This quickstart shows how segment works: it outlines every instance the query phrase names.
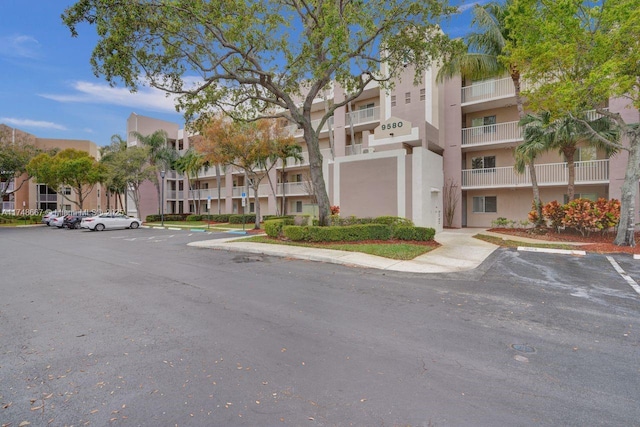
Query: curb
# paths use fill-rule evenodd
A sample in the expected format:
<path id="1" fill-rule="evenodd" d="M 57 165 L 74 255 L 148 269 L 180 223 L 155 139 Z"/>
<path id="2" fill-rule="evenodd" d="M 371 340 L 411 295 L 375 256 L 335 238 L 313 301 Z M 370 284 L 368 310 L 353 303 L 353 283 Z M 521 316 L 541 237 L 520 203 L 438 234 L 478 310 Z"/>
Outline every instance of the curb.
<path id="1" fill-rule="evenodd" d="M 576 250 L 554 249 L 545 248 L 527 247 L 520 246 L 516 249 L 519 251 L 536 252 L 544 253 L 559 254 L 573 255 L 584 256 L 586 255 L 586 251 L 580 250 Z"/>

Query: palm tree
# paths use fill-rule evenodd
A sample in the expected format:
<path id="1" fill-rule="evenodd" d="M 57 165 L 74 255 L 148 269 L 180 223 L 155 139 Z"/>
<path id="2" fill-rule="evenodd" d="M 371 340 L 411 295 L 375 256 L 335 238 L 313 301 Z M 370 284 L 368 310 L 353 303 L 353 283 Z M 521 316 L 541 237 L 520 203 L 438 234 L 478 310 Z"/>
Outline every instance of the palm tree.
<path id="1" fill-rule="evenodd" d="M 525 118 L 524 105 L 521 93 L 521 75 L 515 64 L 509 63 L 504 60 L 508 53 L 506 47 L 510 38 L 506 22 L 513 0 L 507 0 L 503 3 L 491 2 L 482 6 L 478 5 L 474 7 L 471 25 L 477 27 L 480 31 L 469 34 L 466 38 L 467 51 L 454 56 L 445 61 L 442 67 L 438 72 L 437 79 L 441 82 L 458 74 L 464 79 L 478 80 L 484 78 L 509 74 L 514 86 L 517 110 L 520 119 Z M 542 204 L 534 163 L 535 157 L 524 157 L 528 163 L 524 165 L 529 171 L 532 185 L 534 204 L 540 218 L 542 214 Z"/>
<path id="2" fill-rule="evenodd" d="M 127 151 L 127 141 L 120 135 L 114 134 L 111 138 L 111 144 L 100 148 L 100 162 L 106 166 L 108 172 L 105 176 L 105 181 L 102 183 L 106 186 L 107 194 L 107 209 L 110 210 L 110 195 L 114 195 L 116 204 L 115 209 L 118 209 L 117 203 L 120 199 L 120 206 L 126 210 L 126 206 L 122 201 L 122 196 L 127 191 L 125 180 L 122 179 L 122 173 L 116 166 L 117 161 L 119 154 Z"/>
<path id="3" fill-rule="evenodd" d="M 162 201 L 160 186 L 160 171 L 169 169 L 178 156 L 177 151 L 172 147 L 167 146 L 168 135 L 166 131 L 159 129 L 149 135 L 144 135 L 134 130 L 130 134 L 134 137 L 144 146 L 148 147 L 149 151 L 149 162 L 156 170 L 155 176 L 153 182 L 157 190 L 158 204 L 158 213 L 160 213 L 160 208 Z"/>
<path id="4" fill-rule="evenodd" d="M 193 185 L 198 179 L 198 173 L 202 168 L 209 169 L 202 155 L 193 148 L 191 146 L 183 155 L 174 162 L 173 166 L 176 171 L 180 173 L 187 174 L 187 177 L 189 185 L 189 190 L 193 190 Z M 198 190 L 198 196 L 193 198 L 196 202 L 196 213 L 200 214 L 200 194 Z"/>
<path id="5" fill-rule="evenodd" d="M 521 146 L 530 145 L 544 151 L 557 150 L 566 158 L 568 174 L 568 187 L 567 192 L 569 200 L 573 200 L 575 195 L 575 154 L 580 144 L 604 150 L 608 157 L 616 151 L 611 145 L 602 143 L 602 139 L 598 135 L 614 141 L 618 139 L 617 133 L 614 129 L 613 124 L 609 118 L 605 117 L 590 119 L 583 114 L 579 121 L 569 115 L 558 119 L 553 119 L 549 112 L 544 111 L 537 114 L 528 114 L 520 121 L 520 125 L 524 127 L 524 135 L 525 143 Z M 595 132 L 588 131 L 584 123 L 590 126 Z M 532 147 L 526 147 L 521 150 L 528 150 Z"/>

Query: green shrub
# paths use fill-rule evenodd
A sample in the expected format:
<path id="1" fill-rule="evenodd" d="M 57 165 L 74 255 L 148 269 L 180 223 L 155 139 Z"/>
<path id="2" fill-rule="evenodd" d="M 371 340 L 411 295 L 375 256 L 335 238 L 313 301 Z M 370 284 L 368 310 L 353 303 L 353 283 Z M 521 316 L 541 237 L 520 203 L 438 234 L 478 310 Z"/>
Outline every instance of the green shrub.
<path id="1" fill-rule="evenodd" d="M 393 231 L 393 237 L 396 239 L 410 241 L 415 240 L 416 231 L 415 233 L 415 227 L 411 226 L 396 226 Z"/>
<path id="2" fill-rule="evenodd" d="M 206 215 L 202 215 L 202 220 L 214 222 L 219 223 L 228 223 L 229 221 L 229 214 L 204 214 Z"/>
<path id="3" fill-rule="evenodd" d="M 256 219 L 256 215 L 254 214 L 232 214 L 234 215 L 229 215 L 228 222 L 234 224 L 250 223 L 254 223 Z"/>
<path id="4" fill-rule="evenodd" d="M 315 242 L 329 242 L 352 241 L 375 240 L 389 240 L 391 236 L 391 231 L 390 227 L 382 224 L 359 224 L 348 226 L 331 226 L 327 227 L 311 226 L 306 227 L 290 226 L 283 227 L 283 234 L 288 238 L 292 240 L 305 240 Z"/>
<path id="5" fill-rule="evenodd" d="M 383 224 L 388 225 L 392 227 L 401 226 L 412 226 L 415 224 L 410 220 L 405 218 L 392 216 L 381 216 L 373 219 L 373 223 L 379 224 Z"/>
<path id="6" fill-rule="evenodd" d="M 419 241 L 431 241 L 434 239 L 436 232 L 434 228 L 428 227 L 414 227 L 415 233 L 414 240 Z"/>
<path id="7" fill-rule="evenodd" d="M 285 225 L 282 229 L 283 235 L 288 239 L 294 241 L 299 241 L 308 240 L 309 236 L 309 231 L 308 231 L 310 227 L 290 225 Z"/>
<path id="8" fill-rule="evenodd" d="M 186 221 L 201 221 L 202 219 L 202 215 L 194 214 L 190 215 L 189 214 L 186 218 Z"/>
<path id="9" fill-rule="evenodd" d="M 267 222 L 265 221 L 280 219 L 294 219 L 295 216 L 293 215 L 284 215 L 280 216 L 276 215 L 264 215 L 263 217 L 263 221 Z"/>
<path id="10" fill-rule="evenodd" d="M 276 238 L 281 237 L 282 233 L 282 230 L 285 225 L 293 225 L 294 219 L 290 218 L 284 217 L 286 218 L 275 219 L 271 219 L 264 222 L 264 230 L 268 236 Z"/>
<path id="11" fill-rule="evenodd" d="M 145 222 L 156 222 L 161 221 L 161 216 L 159 215 L 151 214 L 153 215 L 149 215 L 145 218 Z"/>

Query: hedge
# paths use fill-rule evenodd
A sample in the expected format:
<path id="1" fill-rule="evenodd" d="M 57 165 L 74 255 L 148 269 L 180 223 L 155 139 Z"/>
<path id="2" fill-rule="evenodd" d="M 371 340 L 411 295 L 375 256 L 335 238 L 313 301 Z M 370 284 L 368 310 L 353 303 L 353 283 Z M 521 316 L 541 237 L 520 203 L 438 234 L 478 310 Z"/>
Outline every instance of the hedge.
<path id="1" fill-rule="evenodd" d="M 202 220 L 215 222 L 220 223 L 228 223 L 229 221 L 230 214 L 204 214 L 206 215 L 202 215 Z"/>
<path id="2" fill-rule="evenodd" d="M 309 236 L 309 226 L 303 226 L 287 225 L 282 227 L 282 231 L 283 235 L 290 240 L 295 241 L 301 241 L 308 240 Z"/>
<path id="3" fill-rule="evenodd" d="M 255 223 L 256 218 L 256 214 L 244 214 L 246 215 L 239 214 L 235 214 L 233 215 L 229 215 L 229 219 L 228 222 L 234 224 L 251 223 Z"/>
<path id="4" fill-rule="evenodd" d="M 396 226 L 393 230 L 393 237 L 399 240 L 414 241 L 429 241 L 434 239 L 435 233 L 435 229 L 426 227 L 418 227 L 402 225 L 400 226 Z"/>
<path id="5" fill-rule="evenodd" d="M 189 214 L 186 218 L 186 221 L 201 221 L 202 219 L 202 215 L 194 214 L 190 215 Z"/>
<path id="6" fill-rule="evenodd" d="M 274 219 L 269 219 L 264 222 L 264 229 L 267 235 L 274 238 L 281 237 L 282 233 L 282 230 L 285 225 L 294 225 L 294 219 L 285 217 L 286 218 Z"/>
<path id="7" fill-rule="evenodd" d="M 391 236 L 391 231 L 390 227 L 382 224 L 360 224 L 362 225 L 318 227 L 320 226 L 284 226 L 282 231 L 285 237 L 291 240 L 296 241 L 304 240 L 314 242 L 329 242 L 350 241 L 373 240 L 389 240 Z"/>
<path id="8" fill-rule="evenodd" d="M 186 214 L 165 214 L 164 217 L 164 221 L 185 221 L 189 215 L 189 214 L 184 213 Z M 157 222 L 162 220 L 162 216 L 157 214 L 152 214 L 154 215 L 149 215 L 145 218 L 145 222 Z"/>

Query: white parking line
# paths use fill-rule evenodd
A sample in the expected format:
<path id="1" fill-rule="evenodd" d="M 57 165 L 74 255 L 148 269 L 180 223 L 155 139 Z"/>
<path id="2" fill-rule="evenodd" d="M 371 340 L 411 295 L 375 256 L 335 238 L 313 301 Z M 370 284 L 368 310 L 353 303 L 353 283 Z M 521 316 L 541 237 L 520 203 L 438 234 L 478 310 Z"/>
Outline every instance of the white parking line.
<path id="1" fill-rule="evenodd" d="M 614 268 L 636 292 L 640 295 L 640 286 L 636 283 L 634 279 L 629 276 L 611 256 L 606 256 L 607 259 L 611 264 Z"/>

